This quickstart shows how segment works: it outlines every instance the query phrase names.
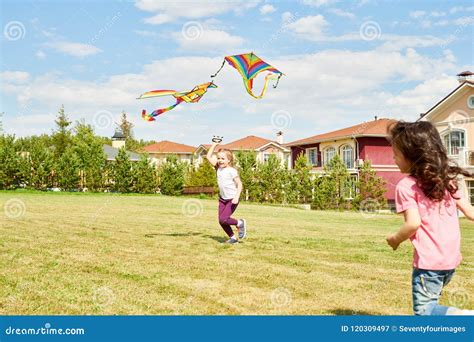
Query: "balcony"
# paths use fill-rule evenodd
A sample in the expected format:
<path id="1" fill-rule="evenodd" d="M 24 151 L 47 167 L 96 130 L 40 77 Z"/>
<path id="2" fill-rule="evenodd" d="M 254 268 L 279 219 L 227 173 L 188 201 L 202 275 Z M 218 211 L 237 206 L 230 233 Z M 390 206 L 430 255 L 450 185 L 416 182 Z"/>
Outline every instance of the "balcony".
<path id="1" fill-rule="evenodd" d="M 474 167 L 474 150 L 468 150 L 465 148 L 461 148 L 457 151 L 460 152 L 456 155 L 448 155 L 449 159 L 450 159 L 455 162 L 461 167 Z"/>

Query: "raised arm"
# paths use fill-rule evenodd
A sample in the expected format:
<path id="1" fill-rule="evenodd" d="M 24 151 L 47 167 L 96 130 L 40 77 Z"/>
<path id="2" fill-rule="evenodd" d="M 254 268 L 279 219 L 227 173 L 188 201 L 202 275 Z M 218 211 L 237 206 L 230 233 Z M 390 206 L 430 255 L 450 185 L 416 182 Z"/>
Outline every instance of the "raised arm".
<path id="1" fill-rule="evenodd" d="M 213 167 L 215 167 L 217 163 L 217 158 L 214 154 L 214 152 L 216 147 L 219 143 L 214 142 L 211 146 L 206 156 L 207 160 L 210 162 Z"/>
<path id="2" fill-rule="evenodd" d="M 421 218 L 419 212 L 417 208 L 411 208 L 404 211 L 404 224 L 400 228 L 397 233 L 389 235 L 386 240 L 388 244 L 395 250 L 397 249 L 400 244 L 404 241 L 408 239 L 414 234 L 415 234 L 417 230 L 421 224 Z"/>
<path id="3" fill-rule="evenodd" d="M 462 199 L 462 198 L 458 200 L 457 199 L 456 204 L 458 209 L 462 211 L 466 218 L 467 218 L 474 221 L 474 208 L 466 199 Z"/>

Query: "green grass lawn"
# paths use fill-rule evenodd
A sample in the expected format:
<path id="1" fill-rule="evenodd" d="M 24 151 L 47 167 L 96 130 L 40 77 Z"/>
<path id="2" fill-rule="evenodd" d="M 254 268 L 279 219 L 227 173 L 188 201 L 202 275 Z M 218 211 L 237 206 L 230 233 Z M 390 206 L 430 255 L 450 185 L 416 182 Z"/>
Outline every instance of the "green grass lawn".
<path id="1" fill-rule="evenodd" d="M 400 216 L 386 214 L 369 217 L 357 212 L 304 211 L 299 209 L 241 203 L 235 217 L 246 217 L 249 227 L 248 238 L 238 245 L 222 244 L 226 237 L 217 220 L 217 200 L 203 200 L 177 197 L 129 195 L 0 192 L 0 314 L 99 314 L 244 315 L 290 315 L 411 314 L 411 271 L 412 249 L 410 243 L 404 243 L 395 253 L 386 245 L 385 238 L 388 233 L 397 229 L 402 221 Z M 474 224 L 462 219 L 462 250 L 464 259 L 443 296 L 442 303 L 474 309 Z"/>

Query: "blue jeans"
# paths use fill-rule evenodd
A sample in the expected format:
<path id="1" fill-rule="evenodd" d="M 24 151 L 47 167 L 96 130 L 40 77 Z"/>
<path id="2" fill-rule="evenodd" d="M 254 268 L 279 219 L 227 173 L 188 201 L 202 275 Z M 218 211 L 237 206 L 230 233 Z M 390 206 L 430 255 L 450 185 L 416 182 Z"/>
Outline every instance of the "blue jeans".
<path id="1" fill-rule="evenodd" d="M 443 287 L 449 283 L 456 270 L 445 270 L 441 271 L 433 270 L 423 270 L 414 268 L 412 275 L 413 308 L 415 315 L 445 315 L 450 307 L 439 305 L 438 303 Z"/>

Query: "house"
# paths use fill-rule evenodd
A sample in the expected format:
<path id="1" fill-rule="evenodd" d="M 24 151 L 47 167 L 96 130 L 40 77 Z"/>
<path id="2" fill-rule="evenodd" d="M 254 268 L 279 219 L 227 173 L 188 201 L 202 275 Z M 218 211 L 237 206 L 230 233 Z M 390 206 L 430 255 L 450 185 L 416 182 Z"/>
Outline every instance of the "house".
<path id="1" fill-rule="evenodd" d="M 457 75 L 459 83 L 457 87 L 454 89 L 419 118 L 420 121 L 428 121 L 434 124 L 441 136 L 443 142 L 448 152 L 448 156 L 460 166 L 466 169 L 470 172 L 474 172 L 474 72 L 466 71 Z M 474 179 L 460 176 L 460 187 L 466 197 L 474 204 Z"/>
<path id="2" fill-rule="evenodd" d="M 125 147 L 125 143 L 126 139 L 125 135 L 119 130 L 117 129 L 112 137 L 112 146 L 104 144 L 103 149 L 107 161 L 115 161 L 115 159 L 118 154 L 120 148 Z M 128 151 L 126 152 L 131 162 L 136 162 L 140 160 L 139 154 Z"/>
<path id="3" fill-rule="evenodd" d="M 239 151 L 252 151 L 256 153 L 256 158 L 258 162 L 266 162 L 271 155 L 275 155 L 280 160 L 283 165 L 290 167 L 290 155 L 291 151 L 283 145 L 283 132 L 278 132 L 276 141 L 271 140 L 255 136 L 248 136 L 219 146 L 218 148 L 227 149 L 233 152 L 234 156 Z M 195 152 L 197 165 L 199 165 L 206 157 L 207 152 L 211 145 L 209 144 L 200 144 Z"/>
<path id="4" fill-rule="evenodd" d="M 164 140 L 147 146 L 143 148 L 143 151 L 148 153 L 151 161 L 156 165 L 158 165 L 165 161 L 168 156 L 173 155 L 177 156 L 178 160 L 186 162 L 192 164 L 194 160 L 194 152 L 196 151 L 196 147 L 192 146 Z"/>
<path id="5" fill-rule="evenodd" d="M 379 119 L 375 116 L 375 120 L 366 122 L 353 126 L 309 137 L 285 144 L 285 146 L 291 148 L 292 169 L 296 160 L 301 154 L 305 155 L 312 166 L 312 172 L 316 174 L 320 174 L 324 173 L 324 167 L 337 153 L 353 178 L 358 179 L 359 173 L 359 168 L 365 160 L 369 160 L 377 175 L 385 179 L 387 183 L 387 189 L 385 196 L 389 204 L 393 204 L 395 196 L 395 186 L 402 176 L 393 159 L 393 154 L 391 146 L 387 140 L 387 128 L 394 120 L 384 118 Z"/>

